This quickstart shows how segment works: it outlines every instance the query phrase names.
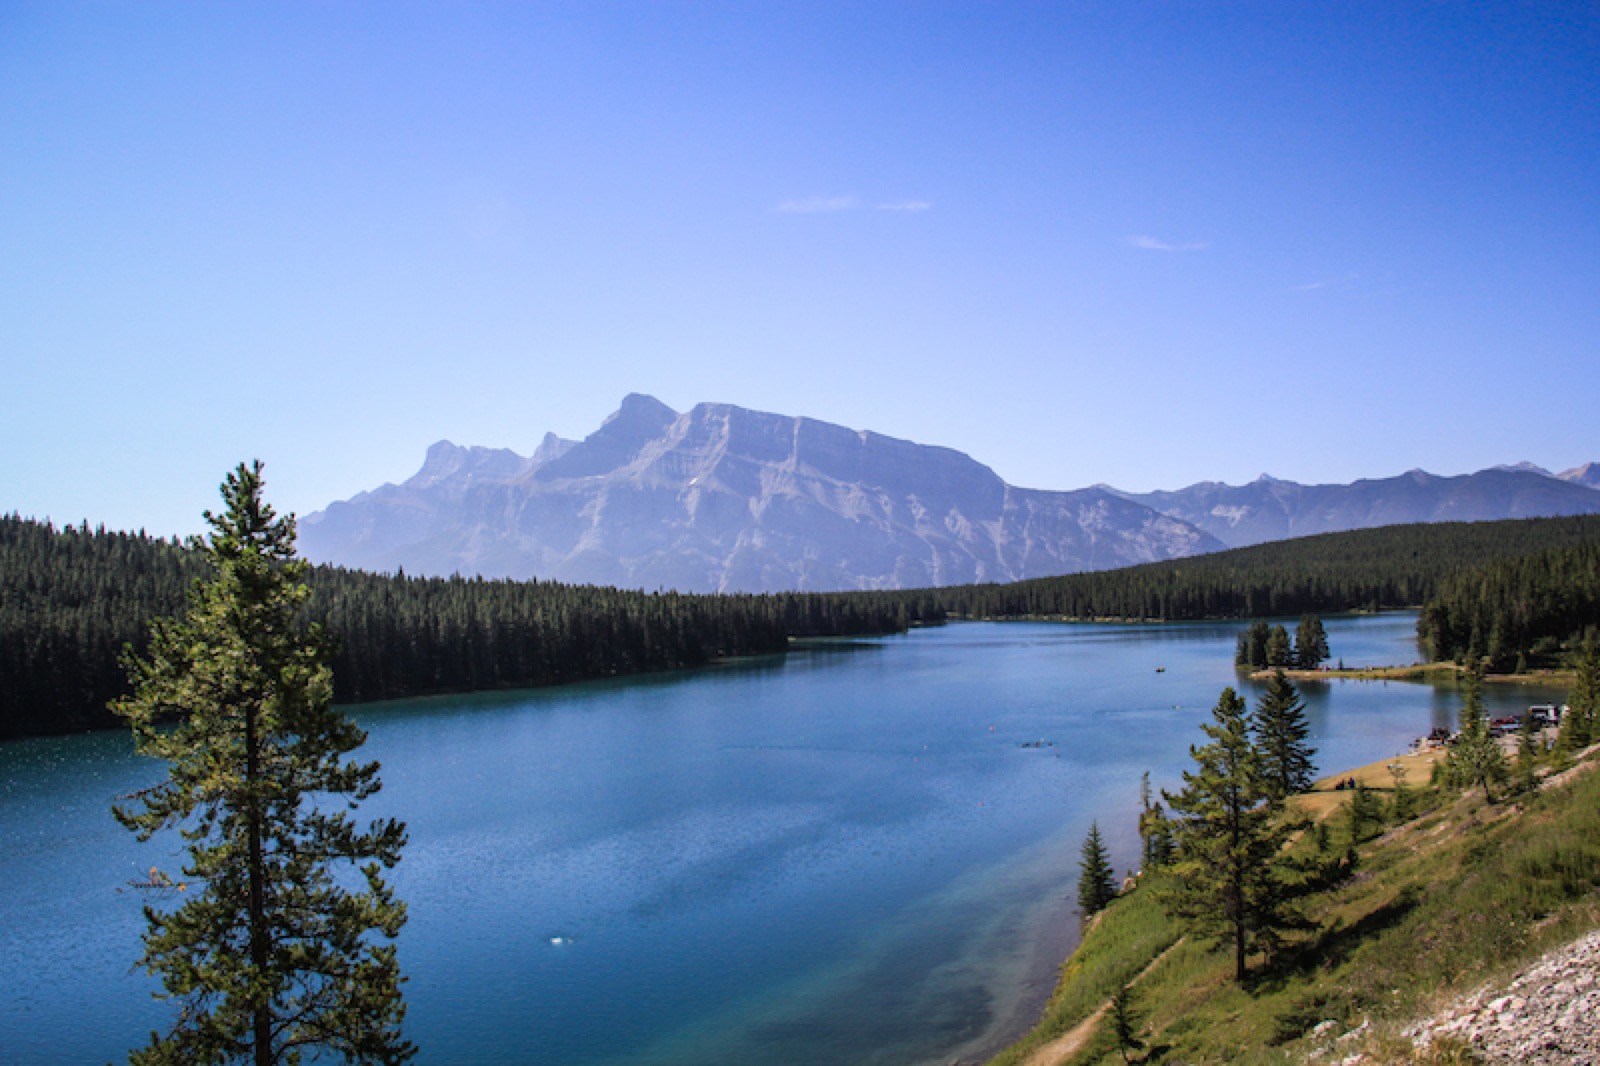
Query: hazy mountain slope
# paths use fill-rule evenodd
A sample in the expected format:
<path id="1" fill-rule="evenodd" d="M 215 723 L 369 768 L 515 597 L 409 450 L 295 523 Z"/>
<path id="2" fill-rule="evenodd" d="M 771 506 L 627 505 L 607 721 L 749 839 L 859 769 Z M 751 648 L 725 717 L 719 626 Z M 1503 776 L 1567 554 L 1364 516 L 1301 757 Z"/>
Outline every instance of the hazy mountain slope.
<path id="1" fill-rule="evenodd" d="M 1556 476 L 1561 480 L 1586 486 L 1593 489 L 1600 489 L 1600 463 L 1590 462 L 1581 466 L 1562 472 Z"/>
<path id="2" fill-rule="evenodd" d="M 681 415 L 648 396 L 632 395 L 596 432 L 576 444 L 549 437 L 531 459 L 506 451 L 435 444 L 419 473 L 302 519 L 300 547 L 308 558 L 370 569 L 548 579 L 689 591 L 885 588 L 1011 580 L 1132 564 L 1220 549 L 1223 544 L 1186 524 L 1101 489 L 1053 492 L 1008 487 L 991 469 L 959 453 L 811 420 L 751 411 L 725 404 L 703 404 Z"/>
<path id="3" fill-rule="evenodd" d="M 1455 477 L 1440 477 L 1418 470 L 1387 479 L 1360 480 L 1347 485 L 1304 485 L 1263 476 L 1243 487 L 1205 481 L 1180 490 L 1122 494 L 1127 498 L 1197 526 L 1232 547 L 1321 533 L 1417 522 L 1468 521 L 1600 513 L 1600 492 L 1586 486 L 1577 470 L 1558 478 L 1521 466 L 1490 469 Z"/>

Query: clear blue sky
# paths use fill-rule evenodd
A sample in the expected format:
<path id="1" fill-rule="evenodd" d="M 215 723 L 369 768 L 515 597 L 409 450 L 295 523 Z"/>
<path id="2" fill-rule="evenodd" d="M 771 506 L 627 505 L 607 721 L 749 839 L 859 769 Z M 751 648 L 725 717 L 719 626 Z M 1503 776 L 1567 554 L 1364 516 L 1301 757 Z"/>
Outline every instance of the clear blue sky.
<path id="1" fill-rule="evenodd" d="M 1448 475 L 1524 458 L 1559 469 L 1600 457 L 1600 6 L 1593 3 L 780 3 L 0 3 L 0 511 L 169 533 L 195 531 L 225 470 L 246 457 L 267 462 L 270 499 L 301 514 L 414 471 L 435 439 L 531 451 L 545 431 L 585 436 L 632 390 L 682 409 L 705 400 L 808 416 L 967 451 L 1016 485 L 1067 489 L 1101 481 L 1137 490 L 1271 474 L 1311 482 L 1391 475 L 1416 466 Z"/>

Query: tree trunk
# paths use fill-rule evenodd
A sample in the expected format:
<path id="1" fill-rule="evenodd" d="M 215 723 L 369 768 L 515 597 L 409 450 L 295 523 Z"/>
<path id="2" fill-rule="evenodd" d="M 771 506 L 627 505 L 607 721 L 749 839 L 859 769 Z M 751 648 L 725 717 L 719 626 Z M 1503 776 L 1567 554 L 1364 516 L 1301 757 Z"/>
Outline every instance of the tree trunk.
<path id="1" fill-rule="evenodd" d="M 264 899 L 264 867 L 259 785 L 260 771 L 259 742 L 255 709 L 250 707 L 245 712 L 246 742 L 247 835 L 249 943 L 253 976 L 267 990 L 268 946 Z M 256 1003 L 253 1010 L 254 1066 L 273 1066 L 270 991 L 267 999 Z"/>

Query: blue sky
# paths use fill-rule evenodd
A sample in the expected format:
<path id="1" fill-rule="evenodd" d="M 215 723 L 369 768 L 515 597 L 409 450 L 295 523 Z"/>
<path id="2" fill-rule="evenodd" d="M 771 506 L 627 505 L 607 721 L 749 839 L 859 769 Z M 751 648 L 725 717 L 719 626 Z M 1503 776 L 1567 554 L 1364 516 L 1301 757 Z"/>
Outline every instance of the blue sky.
<path id="1" fill-rule="evenodd" d="M 583 437 L 634 390 L 683 409 L 706 400 L 803 415 L 967 451 L 1016 485 L 1067 489 L 1105 481 L 1134 491 L 1271 474 L 1308 483 L 1390 475 L 1418 466 L 1447 475 L 1525 458 L 1560 470 L 1600 456 L 1600 8 L 1593 4 L 1279 3 L 88 3 L 0 1 L 0 510 L 163 533 L 193 532 L 228 467 L 259 456 L 278 507 L 303 513 L 414 471 L 435 439 L 532 451 L 545 431 Z"/>

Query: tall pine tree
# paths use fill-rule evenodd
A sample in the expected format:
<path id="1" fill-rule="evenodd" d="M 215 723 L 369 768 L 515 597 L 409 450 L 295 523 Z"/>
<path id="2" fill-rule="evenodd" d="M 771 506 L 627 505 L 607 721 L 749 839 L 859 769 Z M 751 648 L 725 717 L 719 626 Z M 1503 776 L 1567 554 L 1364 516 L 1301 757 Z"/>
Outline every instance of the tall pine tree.
<path id="1" fill-rule="evenodd" d="M 1266 665 L 1274 667 L 1288 667 L 1294 665 L 1294 652 L 1292 643 L 1286 628 L 1280 624 L 1273 625 L 1269 631 L 1266 649 Z"/>
<path id="2" fill-rule="evenodd" d="M 1289 830 L 1279 815 L 1281 805 L 1273 801 L 1263 786 L 1261 759 L 1250 734 L 1244 700 L 1227 687 L 1213 710 L 1213 721 L 1201 726 L 1211 743 L 1190 750 L 1197 769 L 1184 773 L 1185 788 L 1177 794 L 1163 793 L 1174 818 L 1178 856 L 1174 876 L 1165 884 L 1162 897 L 1165 907 L 1191 932 L 1232 947 L 1237 981 L 1246 978 L 1248 953 L 1254 949 L 1274 950 L 1281 931 L 1303 925 L 1290 905 L 1289 893 L 1278 864 Z"/>
<path id="3" fill-rule="evenodd" d="M 379 790 L 378 764 L 347 761 L 365 735 L 331 707 L 331 681 L 322 634 L 300 629 L 295 618 L 307 595 L 304 563 L 294 559 L 294 519 L 277 517 L 263 500 L 260 462 L 235 469 L 222 487 L 223 513 L 204 515 L 213 532 L 200 546 L 213 575 L 193 589 L 187 617 L 155 623 L 147 658 L 129 663 L 135 692 L 113 708 L 131 721 L 139 752 L 168 761 L 168 778 L 116 808 L 117 818 L 145 840 L 160 829 L 179 828 L 188 845 L 179 886 L 197 886 L 174 911 L 147 906 L 142 964 L 182 1006 L 173 1028 L 130 1057 L 136 1064 L 248 1062 L 264 1066 L 329 1052 L 361 1064 L 404 1062 L 416 1051 L 401 1035 L 401 977 L 392 943 L 406 916 L 380 874 L 399 860 L 405 826 L 389 819 L 359 830 L 345 811 Z M 157 887 L 174 884 L 162 874 L 150 878 Z"/>
<path id="4" fill-rule="evenodd" d="M 1300 695 L 1280 668 L 1275 671 L 1251 718 L 1260 757 L 1263 788 L 1270 800 L 1281 801 L 1291 795 L 1308 790 L 1313 782 L 1313 749 L 1307 742 L 1309 729 Z"/>
<path id="5" fill-rule="evenodd" d="M 1300 669 L 1315 670 L 1329 657 L 1330 652 L 1326 632 L 1320 618 L 1314 614 L 1304 614 L 1297 627 L 1295 643 L 1295 663 Z"/>

